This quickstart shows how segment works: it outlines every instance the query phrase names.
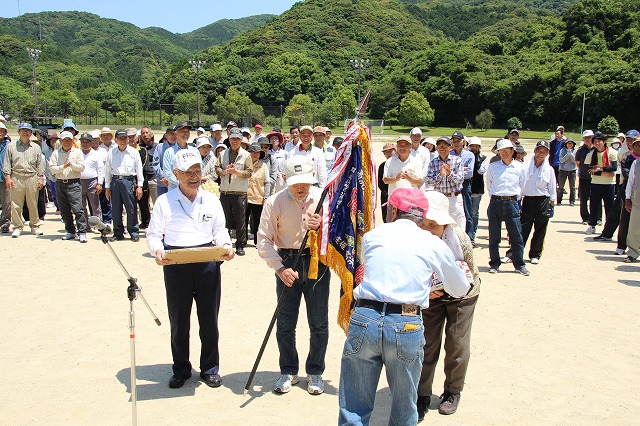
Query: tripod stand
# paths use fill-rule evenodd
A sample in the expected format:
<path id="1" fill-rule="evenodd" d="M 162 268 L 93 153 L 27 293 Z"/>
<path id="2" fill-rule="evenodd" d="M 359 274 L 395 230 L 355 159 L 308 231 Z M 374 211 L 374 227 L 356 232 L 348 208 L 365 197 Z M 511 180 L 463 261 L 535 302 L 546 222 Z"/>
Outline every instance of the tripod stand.
<path id="1" fill-rule="evenodd" d="M 137 279 L 130 275 L 109 243 L 107 235 L 109 234 L 103 230 L 101 236 L 101 240 L 106 245 L 126 276 L 129 284 L 127 288 L 127 296 L 129 300 L 129 320 L 130 342 L 131 364 L 130 375 L 132 406 L 132 424 L 135 426 L 137 423 L 137 397 L 135 347 L 135 321 L 134 300 L 139 297 L 143 302 L 157 325 L 160 327 L 161 323 L 142 294 L 142 288 L 137 285 Z"/>

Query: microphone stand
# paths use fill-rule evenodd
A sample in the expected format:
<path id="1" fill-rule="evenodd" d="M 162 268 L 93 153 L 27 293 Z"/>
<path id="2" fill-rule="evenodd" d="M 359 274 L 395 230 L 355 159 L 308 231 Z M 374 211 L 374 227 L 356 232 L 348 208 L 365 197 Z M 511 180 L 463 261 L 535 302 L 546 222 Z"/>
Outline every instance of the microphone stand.
<path id="1" fill-rule="evenodd" d="M 127 288 L 127 297 L 130 305 L 129 312 L 130 345 L 131 361 L 130 377 L 131 385 L 132 411 L 132 424 L 137 426 L 137 396 L 136 371 L 135 348 L 135 314 L 133 301 L 139 297 L 143 302 L 157 325 L 160 327 L 161 323 L 144 297 L 142 293 L 142 288 L 137 285 L 137 279 L 131 276 L 115 252 L 110 244 L 107 236 L 109 231 L 105 232 L 106 229 L 101 231 L 101 241 L 106 245 L 124 273 L 129 284 Z"/>

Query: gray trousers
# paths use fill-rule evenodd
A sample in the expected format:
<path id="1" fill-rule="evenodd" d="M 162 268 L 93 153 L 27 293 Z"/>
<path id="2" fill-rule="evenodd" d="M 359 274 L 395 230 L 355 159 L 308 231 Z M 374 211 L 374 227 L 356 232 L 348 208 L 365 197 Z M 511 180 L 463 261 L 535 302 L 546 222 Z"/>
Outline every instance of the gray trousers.
<path id="1" fill-rule="evenodd" d="M 2 211 L 0 215 L 0 227 L 9 227 L 11 220 L 11 204 L 10 191 L 7 189 L 5 181 L 0 182 L 0 203 L 2 206 Z"/>
<path id="2" fill-rule="evenodd" d="M 473 316 L 478 296 L 472 298 L 453 301 L 439 301 L 435 299 L 429 301 L 429 307 L 422 310 L 425 337 L 424 358 L 418 390 L 418 396 L 431 396 L 435 371 L 439 357 L 441 346 L 443 327 L 445 332 L 445 342 L 444 347 L 445 351 L 444 366 L 445 377 L 444 390 L 457 394 L 463 390 L 466 373 L 470 356 L 470 339 Z"/>
<path id="3" fill-rule="evenodd" d="M 65 225 L 65 229 L 67 233 L 76 234 L 76 228 L 79 233 L 86 233 L 88 229 L 87 219 L 85 215 L 85 211 L 82 202 L 82 187 L 79 181 L 65 183 L 59 179 L 56 182 L 56 195 L 61 215 Z M 75 225 L 73 220 L 75 215 Z"/>
<path id="4" fill-rule="evenodd" d="M 11 199 L 12 212 L 11 216 L 14 227 L 14 230 L 22 230 L 24 226 L 22 218 L 23 207 L 26 201 L 29 212 L 29 225 L 32 230 L 39 229 L 41 222 L 38 213 L 37 203 L 38 199 L 39 191 L 37 187 L 38 179 L 38 175 L 34 175 L 29 177 L 25 176 L 19 176 L 15 174 L 11 176 L 15 187 L 9 191 Z"/>
<path id="5" fill-rule="evenodd" d="M 102 214 L 99 195 L 96 194 L 97 178 L 91 179 L 82 179 L 80 180 L 82 187 L 82 204 L 86 219 L 90 216 L 87 210 L 87 203 L 89 204 L 92 216 L 97 216 L 102 222 Z"/>

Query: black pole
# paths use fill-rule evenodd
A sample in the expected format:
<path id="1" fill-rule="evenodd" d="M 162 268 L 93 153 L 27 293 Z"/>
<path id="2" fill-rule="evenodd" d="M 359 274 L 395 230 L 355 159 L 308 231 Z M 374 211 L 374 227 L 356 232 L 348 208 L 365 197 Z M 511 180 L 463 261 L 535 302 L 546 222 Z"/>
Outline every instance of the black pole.
<path id="1" fill-rule="evenodd" d="M 278 299 L 278 302 L 272 317 L 258 354 L 244 389 L 245 396 L 251 385 L 271 334 L 279 312 L 281 308 L 287 291 L 289 288 L 286 284 Z M 307 229 L 299 249 L 294 260 L 293 266 L 290 268 L 295 270 L 300 260 L 308 239 L 309 229 Z M 330 187 L 328 185 L 323 191 L 314 213 L 319 214 L 327 194 Z"/>

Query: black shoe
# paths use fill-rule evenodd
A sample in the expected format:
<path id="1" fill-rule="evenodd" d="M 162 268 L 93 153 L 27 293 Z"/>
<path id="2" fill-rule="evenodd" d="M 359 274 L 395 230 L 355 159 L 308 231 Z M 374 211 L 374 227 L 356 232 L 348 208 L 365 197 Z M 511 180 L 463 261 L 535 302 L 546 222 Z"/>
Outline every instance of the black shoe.
<path id="1" fill-rule="evenodd" d="M 173 389 L 181 388 L 184 384 L 185 380 L 191 377 L 191 375 L 185 378 L 181 378 L 174 375 L 170 378 L 169 383 L 169 387 Z"/>
<path id="2" fill-rule="evenodd" d="M 445 391 L 440 399 L 442 400 L 439 406 L 439 413 L 445 415 L 449 415 L 455 413 L 459 404 L 460 398 L 460 393 L 454 393 L 447 391 Z"/>
<path id="3" fill-rule="evenodd" d="M 131 240 L 134 242 L 138 242 L 139 240 L 139 236 L 134 236 L 136 237 L 131 237 Z"/>
<path id="4" fill-rule="evenodd" d="M 8 226 L 2 226 L 0 229 L 1 232 L 4 233 L 9 233 L 10 227 Z"/>
<path id="5" fill-rule="evenodd" d="M 593 238 L 594 241 L 611 241 L 612 239 L 613 238 L 606 237 L 602 235 L 600 235 Z"/>
<path id="6" fill-rule="evenodd" d="M 245 252 L 243 248 L 242 247 L 238 247 L 237 249 L 236 247 L 236 254 L 240 256 L 244 256 L 245 254 Z"/>
<path id="7" fill-rule="evenodd" d="M 124 240 L 124 236 L 113 236 L 109 238 L 110 243 L 111 242 L 120 241 Z"/>
<path id="8" fill-rule="evenodd" d="M 420 396 L 419 394 L 417 401 L 417 406 L 418 422 L 422 421 L 428 411 L 429 406 L 430 402 L 430 396 Z"/>
<path id="9" fill-rule="evenodd" d="M 215 388 L 219 387 L 222 385 L 222 381 L 220 375 L 216 373 L 212 374 L 210 374 L 200 373 L 200 377 L 204 380 L 203 381 L 207 386 Z"/>

